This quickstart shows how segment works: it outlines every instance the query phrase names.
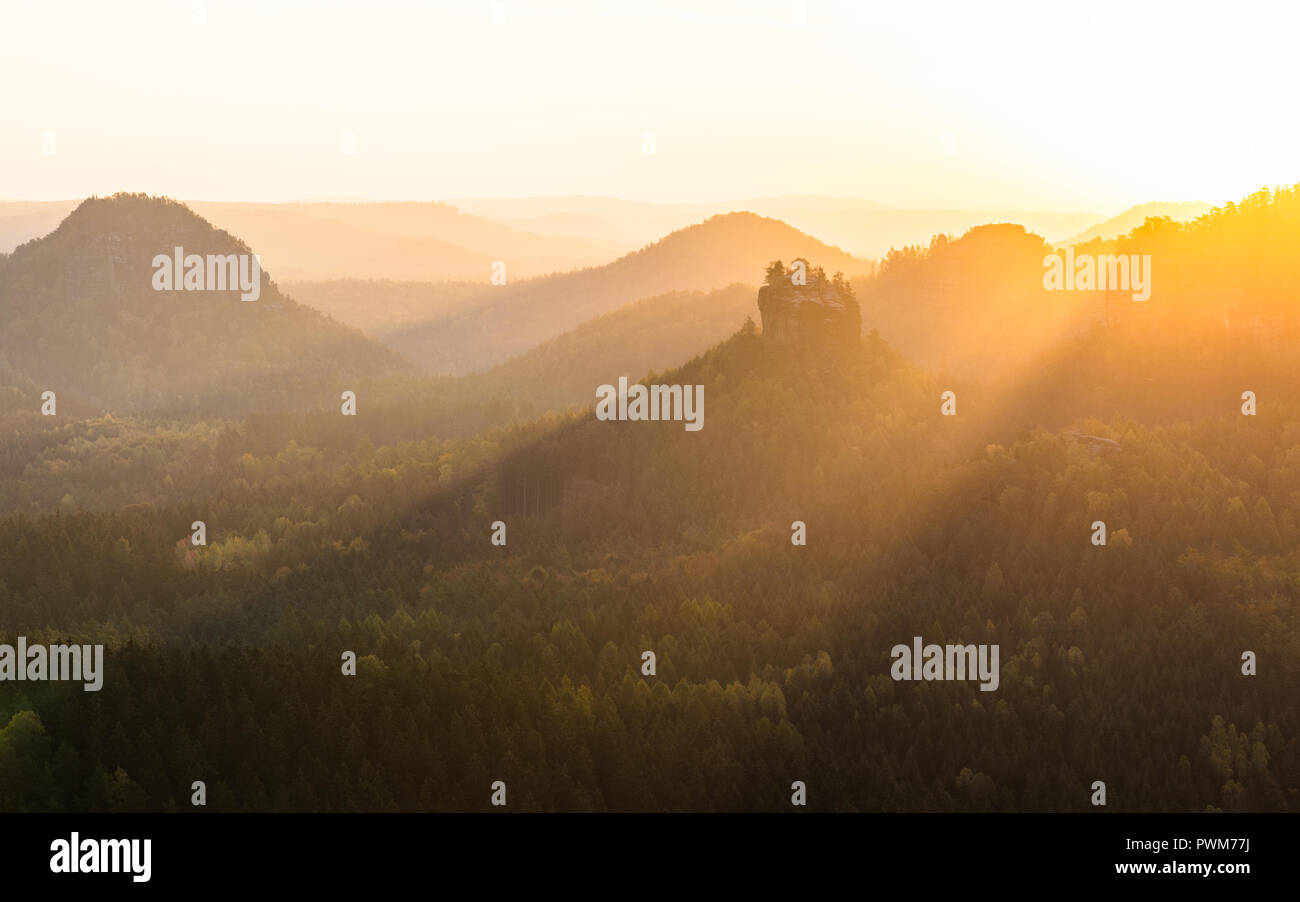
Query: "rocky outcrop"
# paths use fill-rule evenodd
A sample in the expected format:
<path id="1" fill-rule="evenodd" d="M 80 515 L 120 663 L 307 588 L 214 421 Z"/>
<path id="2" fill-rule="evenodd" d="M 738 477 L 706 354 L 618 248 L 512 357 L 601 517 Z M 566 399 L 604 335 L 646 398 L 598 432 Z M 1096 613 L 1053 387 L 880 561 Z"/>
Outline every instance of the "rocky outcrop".
<path id="1" fill-rule="evenodd" d="M 769 266 L 764 284 L 759 291 L 758 300 L 764 339 L 794 345 L 816 347 L 856 345 L 860 337 L 861 325 L 860 309 L 849 282 L 839 272 L 828 278 L 822 268 L 812 266 L 800 257 L 793 261 L 788 271 L 778 259 Z"/>

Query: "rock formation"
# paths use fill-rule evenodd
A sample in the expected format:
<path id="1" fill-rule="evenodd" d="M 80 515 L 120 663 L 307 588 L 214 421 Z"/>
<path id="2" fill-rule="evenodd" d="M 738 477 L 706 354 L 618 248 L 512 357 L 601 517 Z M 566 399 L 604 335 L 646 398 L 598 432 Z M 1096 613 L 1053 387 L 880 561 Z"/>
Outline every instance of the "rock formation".
<path id="1" fill-rule="evenodd" d="M 799 258 L 793 261 L 788 271 L 778 259 L 769 266 L 764 284 L 759 290 L 758 301 L 764 338 L 772 341 L 807 347 L 853 346 L 859 341 L 861 326 L 861 313 L 850 284 L 839 272 L 829 279 L 821 267 L 812 267 L 805 259 Z"/>

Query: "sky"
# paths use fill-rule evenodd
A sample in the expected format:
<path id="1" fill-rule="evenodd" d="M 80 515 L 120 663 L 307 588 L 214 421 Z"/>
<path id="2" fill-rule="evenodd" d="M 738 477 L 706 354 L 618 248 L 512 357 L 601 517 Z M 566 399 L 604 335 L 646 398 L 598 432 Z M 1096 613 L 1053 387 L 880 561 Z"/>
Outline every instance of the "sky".
<path id="1" fill-rule="evenodd" d="M 415 0 L 114 0 L 0 0 L 0 199 L 53 200 L 133 190 L 194 200 L 286 201 L 335 198 L 405 200 L 581 194 L 678 203 L 802 193 L 856 197 L 900 207 L 1116 212 L 1147 201 L 1228 201 L 1258 189 L 1300 181 L 1300 117 L 1295 116 L 1300 3 L 1176 3 L 827 2 L 419 2 Z"/>

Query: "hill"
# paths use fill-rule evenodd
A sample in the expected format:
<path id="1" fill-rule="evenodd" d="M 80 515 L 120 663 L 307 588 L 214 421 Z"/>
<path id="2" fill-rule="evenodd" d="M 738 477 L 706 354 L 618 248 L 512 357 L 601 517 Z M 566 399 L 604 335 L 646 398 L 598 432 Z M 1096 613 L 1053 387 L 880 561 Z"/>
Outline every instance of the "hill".
<path id="1" fill-rule="evenodd" d="M 744 211 L 780 220 L 808 234 L 860 256 L 878 258 L 895 248 L 927 243 L 935 234 L 959 234 L 988 223 L 1015 223 L 1043 235 L 1072 234 L 1096 222 L 1099 216 L 1092 212 L 1017 210 L 912 209 L 891 207 L 856 198 L 790 195 L 690 204 L 645 203 L 604 197 L 553 197 L 455 200 L 459 208 L 523 229 L 557 235 L 612 238 L 640 246 L 663 234 L 715 215 Z"/>
<path id="2" fill-rule="evenodd" d="M 991 378 L 1005 347 L 972 330 L 990 368 L 959 381 L 918 370 L 873 331 L 831 358 L 812 359 L 748 326 L 695 359 L 654 377 L 655 384 L 703 386 L 704 429 L 692 433 L 677 422 L 603 422 L 588 409 L 447 440 L 396 433 L 372 417 L 255 417 L 219 430 L 125 437 L 117 421 L 89 423 L 63 447 L 101 455 L 119 497 L 131 485 L 158 492 L 157 465 L 193 490 L 155 503 L 0 520 L 6 640 L 40 631 L 107 643 L 103 692 L 0 683 L 0 703 L 23 717 L 11 727 L 9 807 L 106 810 L 181 807 L 190 772 L 204 773 L 213 810 L 487 810 L 490 781 L 506 780 L 514 810 L 787 810 L 792 779 L 806 780 L 811 810 L 1091 811 L 1092 782 L 1105 779 L 1110 811 L 1293 811 L 1300 806 L 1300 623 L 1296 604 L 1300 573 L 1300 391 L 1293 261 L 1300 191 L 1256 195 L 1186 225 L 1152 219 L 1110 249 L 1150 253 L 1157 268 L 1149 312 L 1044 340 L 1034 360 Z M 880 271 L 898 304 L 914 286 L 918 305 L 942 305 L 963 277 L 971 309 L 935 307 L 942 328 L 1012 326 L 1033 301 L 1020 275 L 996 277 L 1023 262 L 1042 283 L 1041 238 L 998 226 L 897 256 Z M 995 690 L 970 679 L 896 680 L 892 650 L 920 635 L 926 643 L 998 647 L 1001 661 Z M 26 484 L 26 443 L 0 444 L 0 496 Z M 69 467 L 63 451 L 42 456 L 56 486 Z M 1006 287 L 1014 296 L 979 320 L 980 303 Z M 1258 415 L 1242 416 L 1242 387 L 1259 388 Z M 193 519 L 209 520 L 208 546 L 188 543 Z M 341 650 L 356 653 L 356 677 L 338 677 Z M 956 416 L 941 414 L 944 390 L 956 391 Z M 1258 673 L 1242 674 L 1243 651 L 1258 655 Z"/>
<path id="3" fill-rule="evenodd" d="M 219 228 L 240 236 L 260 253 L 267 267 L 286 280 L 369 279 L 437 281 L 462 279 L 487 282 L 493 261 L 504 261 L 515 278 L 522 278 L 605 263 L 635 246 L 592 231 L 591 237 L 572 238 L 562 235 L 534 234 L 462 212 L 444 203 L 320 202 L 289 204 L 186 201 L 187 206 Z M 80 202 L 0 202 L 0 254 L 9 252 L 19 245 L 50 233 Z"/>
<path id="4" fill-rule="evenodd" d="M 791 195 L 688 204 L 636 202 L 604 197 L 472 198 L 443 203 L 320 202 L 280 204 L 190 202 L 191 207 L 217 225 L 256 245 L 281 278 L 300 282 L 350 278 L 410 281 L 486 280 L 486 265 L 503 260 L 514 277 L 522 278 L 602 264 L 668 234 L 717 215 L 744 211 L 779 220 L 861 257 L 883 257 L 890 249 L 926 243 L 936 234 L 957 235 L 982 224 L 1010 222 L 1047 237 L 1079 233 L 1073 241 L 1095 236 L 1081 231 L 1097 222 L 1098 215 L 1087 211 L 903 209 L 854 198 Z M 70 206 L 0 202 L 0 251 L 49 232 Z M 1205 211 L 1193 205 L 1154 204 L 1146 214 L 1189 218 Z M 1096 233 L 1109 238 L 1141 224 L 1142 219 L 1122 214 Z"/>
<path id="5" fill-rule="evenodd" d="M 816 368 L 748 329 L 659 380 L 705 387 L 706 428 L 691 434 L 675 423 L 602 423 L 586 412 L 432 450 L 422 443 L 336 452 L 290 438 L 264 448 L 244 429 L 220 443 L 207 464 L 222 495 L 174 507 L 0 522 L 0 547 L 22 549 L 0 589 L 10 627 L 110 638 L 129 623 L 153 641 L 111 644 L 106 667 L 117 676 L 99 696 L 29 690 L 50 745 L 24 744 L 22 765 L 60 778 L 14 785 L 17 803 L 101 809 L 166 806 L 180 794 L 171 773 L 195 760 L 208 776 L 214 810 L 481 810 L 490 774 L 508 782 L 518 810 L 774 810 L 788 804 L 790 775 L 811 774 L 810 808 L 829 810 L 1087 810 L 1091 780 L 1106 775 L 1113 810 L 1293 810 L 1300 777 L 1300 729 L 1294 705 L 1296 485 L 1286 475 L 1295 403 L 1254 423 L 1240 416 L 1169 425 L 1087 421 L 1087 407 L 1057 411 L 1122 443 L 1114 458 L 1032 424 L 1036 409 L 964 392 L 961 416 L 941 419 L 937 385 L 871 335 L 832 368 Z M 890 678 L 891 648 L 918 635 L 933 643 L 994 643 L 1002 650 L 998 689 L 985 694 L 974 681 L 900 682 Z M 222 514 L 204 549 L 178 542 L 199 510 Z M 360 668 L 345 692 L 319 678 L 338 669 L 339 649 L 355 650 Z M 146 744 L 98 740 L 102 721 L 161 740 Z M 204 707 L 178 696 L 168 675 L 183 671 L 204 691 Z M 1247 681 L 1237 673 L 1243 646 L 1276 666 Z M 1112 526 L 1110 546 L 1092 546 L 1087 525 L 1102 517 Z M 498 519 L 509 528 L 506 547 L 488 541 Z M 791 543 L 794 520 L 807 525 L 807 544 Z M 642 672 L 645 650 L 655 652 L 656 672 Z M 51 766 L 73 754 L 80 768 Z"/>
<path id="6" fill-rule="evenodd" d="M 1043 259 L 1051 250 L 1042 238 L 1017 225 L 1002 224 L 977 227 L 956 240 L 937 235 L 928 245 L 891 251 L 874 276 L 855 283 L 865 329 L 875 329 L 910 358 L 927 367 L 967 377 L 1000 373 L 1020 366 L 1062 337 L 1082 331 L 1092 319 L 1102 317 L 1101 299 L 1095 296 L 1045 292 L 1042 285 Z"/>
<path id="7" fill-rule="evenodd" d="M 1300 291 L 1300 279 L 1286 262 L 1300 236 L 1295 188 L 1261 192 L 1185 223 L 1153 218 L 1114 240 L 1095 239 L 1070 250 L 1077 267 L 1110 257 L 1137 258 L 1150 287 L 1147 301 L 1133 301 L 1134 292 L 1121 290 L 1046 290 L 1044 280 L 1048 255 L 1066 256 L 1018 226 L 992 225 L 974 229 L 954 241 L 940 235 L 927 246 L 905 248 L 888 254 L 875 275 L 855 282 L 866 329 L 875 328 L 910 357 L 926 366 L 968 377 L 1014 376 L 1061 339 L 1080 336 L 1095 327 L 1168 336 L 1196 334 L 1208 347 L 1252 331 L 1277 337 L 1290 334 L 1298 313 L 1292 300 Z"/>
<path id="8" fill-rule="evenodd" d="M 1041 234 L 1057 234 L 1074 230 L 1095 220 L 1095 214 L 1064 211 L 931 209 L 867 208 L 846 207 L 838 209 L 787 205 L 756 208 L 765 215 L 773 216 L 811 234 L 861 255 L 882 258 L 892 249 L 928 242 L 934 235 L 960 235 L 973 228 L 988 224 L 1009 223 L 1021 225 L 1027 230 Z"/>
<path id="9" fill-rule="evenodd" d="M 1149 218 L 1167 218 L 1179 221 L 1190 221 L 1210 211 L 1213 205 L 1203 202 L 1153 202 L 1135 206 L 1088 229 L 1053 243 L 1060 247 L 1086 243 L 1094 239 L 1112 239 L 1125 234 L 1140 226 Z"/>
<path id="10" fill-rule="evenodd" d="M 652 373 L 677 367 L 734 334 L 755 311 L 755 288 L 738 284 L 714 291 L 676 291 L 637 301 L 591 320 L 485 372 L 467 377 L 465 390 L 492 398 L 506 398 L 526 402 L 543 411 L 593 403 L 596 386 L 616 382 L 620 375 L 636 381 Z"/>
<path id="11" fill-rule="evenodd" d="M 599 239 L 576 239 L 527 233 L 436 203 L 333 203 L 273 204 L 192 202 L 192 208 L 220 228 L 242 236 L 262 253 L 267 266 L 287 280 L 319 280 L 345 278 L 432 281 L 461 280 L 488 282 L 494 261 L 503 261 L 515 279 L 606 263 L 623 250 Z"/>
<path id="12" fill-rule="evenodd" d="M 637 300 L 676 290 L 710 290 L 750 279 L 773 259 L 803 257 L 816 260 L 829 272 L 841 271 L 848 275 L 870 272 L 872 264 L 829 246 L 778 221 L 747 213 L 732 213 L 683 229 L 605 266 L 491 287 L 464 308 L 434 322 L 389 336 L 390 345 L 431 372 L 457 374 L 487 369 L 593 318 Z"/>
<path id="13" fill-rule="evenodd" d="M 32 396 L 53 389 L 64 412 L 105 410 L 124 412 L 156 409 L 229 413 L 300 405 L 335 406 L 340 393 L 358 380 L 375 377 L 405 366 L 395 354 L 284 296 L 264 271 L 257 301 L 240 301 L 241 291 L 162 291 L 153 289 L 155 256 L 182 246 L 186 254 L 251 254 L 251 248 L 174 201 L 137 194 L 85 200 L 47 237 L 26 243 L 0 261 L 0 383 L 17 387 L 34 410 L 39 404 Z"/>

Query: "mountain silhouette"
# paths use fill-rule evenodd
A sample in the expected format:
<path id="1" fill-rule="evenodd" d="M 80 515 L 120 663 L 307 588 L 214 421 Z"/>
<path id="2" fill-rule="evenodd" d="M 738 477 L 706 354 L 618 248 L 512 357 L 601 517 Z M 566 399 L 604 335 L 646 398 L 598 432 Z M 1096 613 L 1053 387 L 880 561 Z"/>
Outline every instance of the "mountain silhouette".
<path id="1" fill-rule="evenodd" d="M 1052 243 L 1061 246 L 1085 243 L 1097 238 L 1110 239 L 1126 234 L 1135 228 L 1141 226 L 1146 219 L 1166 217 L 1179 221 L 1190 221 L 1212 210 L 1212 205 L 1205 202 L 1195 201 L 1191 202 L 1153 202 L 1134 206 L 1079 233 Z"/>
<path id="2" fill-rule="evenodd" d="M 434 373 L 458 374 L 486 369 L 586 321 L 631 302 L 675 290 L 713 290 L 738 282 L 752 282 L 772 260 L 802 257 L 815 260 L 829 273 L 842 272 L 847 276 L 871 272 L 872 263 L 827 245 L 779 221 L 748 213 L 732 213 L 674 232 L 659 241 L 604 266 L 485 288 L 480 296 L 446 317 L 390 337 L 390 344 L 418 365 Z"/>
<path id="3" fill-rule="evenodd" d="M 241 412 L 269 408 L 330 405 L 355 381 L 404 367 L 399 357 L 353 330 L 285 297 L 264 271 L 257 300 L 241 301 L 241 291 L 166 291 L 153 288 L 155 256 L 172 257 L 177 246 L 187 255 L 241 255 L 253 253 L 242 241 L 214 227 L 182 204 L 163 198 L 123 194 L 83 201 L 49 236 L 23 244 L 0 262 L 0 382 L 27 392 L 53 391 L 68 410 Z"/>

